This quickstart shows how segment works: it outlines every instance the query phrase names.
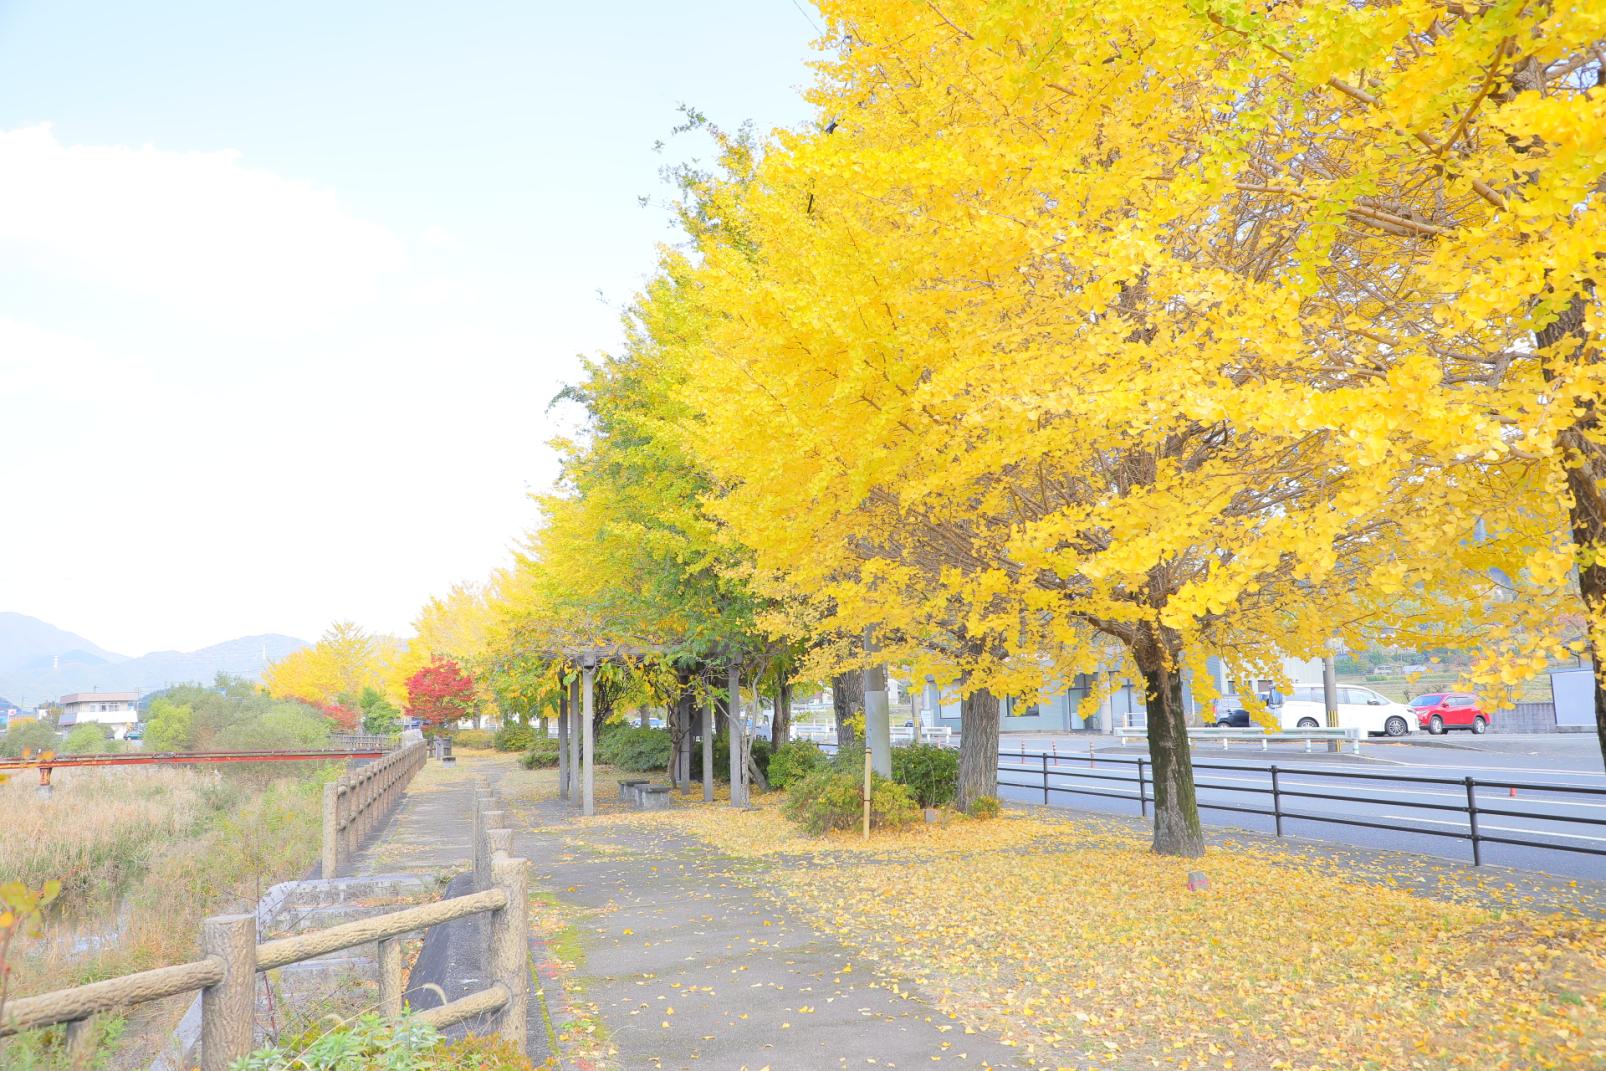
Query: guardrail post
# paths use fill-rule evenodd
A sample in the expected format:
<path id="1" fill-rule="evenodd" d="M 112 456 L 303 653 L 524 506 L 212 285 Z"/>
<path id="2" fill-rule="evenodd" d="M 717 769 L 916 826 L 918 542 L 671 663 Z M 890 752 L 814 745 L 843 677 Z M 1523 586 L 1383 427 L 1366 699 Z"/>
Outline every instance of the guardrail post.
<path id="1" fill-rule="evenodd" d="M 379 1011 L 385 1017 L 394 1019 L 402 1014 L 402 952 L 399 938 L 382 938 L 378 943 L 379 993 Z"/>
<path id="2" fill-rule="evenodd" d="M 208 955 L 221 959 L 225 974 L 221 981 L 202 990 L 201 1071 L 227 1071 L 232 1063 L 250 1052 L 253 1044 L 257 931 L 254 913 L 205 917 L 202 926 L 202 949 Z"/>
<path id="3" fill-rule="evenodd" d="M 508 989 L 508 1002 L 496 1013 L 496 1033 L 521 1053 L 527 1042 L 528 996 L 529 985 L 528 886 L 528 860 L 502 857 L 494 860 L 491 868 L 494 881 L 507 895 L 507 905 L 491 914 L 489 961 L 491 977 Z"/>
<path id="4" fill-rule="evenodd" d="M 1470 837 L 1472 848 L 1474 866 L 1481 866 L 1481 849 L 1477 819 L 1478 815 L 1475 793 L 1475 779 L 1468 775 L 1465 780 Z"/>
<path id="5" fill-rule="evenodd" d="M 1045 806 L 1050 803 L 1049 791 L 1048 754 L 1044 753 L 1041 757 L 1042 761 L 1043 801 Z"/>
<path id="6" fill-rule="evenodd" d="M 1280 791 L 1278 767 L 1273 763 L 1270 768 L 1272 794 L 1273 798 L 1275 829 L 1277 837 L 1283 836 L 1282 819 L 1280 808 Z"/>
<path id="7" fill-rule="evenodd" d="M 321 876 L 326 880 L 336 878 L 339 862 L 339 838 L 338 783 L 330 782 L 323 785 L 322 818 L 322 853 Z"/>
<path id="8" fill-rule="evenodd" d="M 1138 767 L 1138 777 L 1140 801 L 1140 815 L 1146 817 L 1147 813 L 1147 803 L 1145 779 L 1145 760 L 1140 756 L 1137 761 Z"/>

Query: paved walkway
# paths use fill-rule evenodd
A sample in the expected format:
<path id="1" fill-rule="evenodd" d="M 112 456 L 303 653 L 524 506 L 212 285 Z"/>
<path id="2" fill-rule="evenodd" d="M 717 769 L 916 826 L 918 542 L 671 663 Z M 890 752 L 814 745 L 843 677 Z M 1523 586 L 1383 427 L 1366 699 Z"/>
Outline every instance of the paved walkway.
<path id="1" fill-rule="evenodd" d="M 523 827 L 515 833 L 517 848 L 533 860 L 532 888 L 550 890 L 562 906 L 575 914 L 582 959 L 573 979 L 618 1052 L 608 1063 L 623 1069 L 716 1069 L 720 1071 L 827 1071 L 834 1068 L 1024 1068 L 1014 1050 L 983 1034 L 974 1034 L 906 989 L 902 996 L 878 982 L 850 948 L 793 912 L 780 909 L 742 877 L 741 864 L 690 838 L 665 830 L 610 824 L 577 825 L 569 808 L 556 800 L 513 802 L 509 806 Z"/>

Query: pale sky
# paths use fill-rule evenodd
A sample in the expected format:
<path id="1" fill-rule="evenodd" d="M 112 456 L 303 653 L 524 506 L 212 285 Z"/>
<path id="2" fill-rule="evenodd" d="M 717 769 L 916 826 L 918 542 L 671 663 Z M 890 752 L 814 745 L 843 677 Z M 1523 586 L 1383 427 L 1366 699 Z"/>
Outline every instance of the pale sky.
<path id="1" fill-rule="evenodd" d="M 545 408 L 585 355 L 617 345 L 619 312 L 653 267 L 656 243 L 672 239 L 658 169 L 707 145 L 669 135 L 683 101 L 729 127 L 751 119 L 761 131 L 802 122 L 815 10 L 802 0 L 693 0 L 689 3 L 416 2 L 132 3 L 0 2 L 0 609 L 35 615 L 123 654 L 199 647 L 248 633 L 283 632 L 312 640 L 337 617 L 402 634 L 427 596 L 488 574 L 535 518 L 526 494 L 547 487 L 556 469 L 545 443 L 566 419 Z"/>

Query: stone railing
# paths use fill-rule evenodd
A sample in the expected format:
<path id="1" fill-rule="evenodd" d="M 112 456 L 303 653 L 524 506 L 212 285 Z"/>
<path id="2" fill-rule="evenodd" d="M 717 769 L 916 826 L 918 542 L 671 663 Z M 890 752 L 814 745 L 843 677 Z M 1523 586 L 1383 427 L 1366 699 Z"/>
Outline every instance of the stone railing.
<path id="1" fill-rule="evenodd" d="M 426 746 L 421 741 L 388 753 L 376 761 L 343 774 L 337 781 L 324 785 L 322 829 L 322 877 L 335 878 L 341 864 L 347 861 L 360 845 L 362 840 L 398 803 L 407 785 L 426 760 Z"/>
<path id="2" fill-rule="evenodd" d="M 334 733 L 329 736 L 328 745 L 329 749 L 359 752 L 380 751 L 389 751 L 399 747 L 399 734 L 383 735 L 360 733 Z"/>
<path id="3" fill-rule="evenodd" d="M 485 861 L 489 884 L 469 894 L 259 944 L 255 914 L 211 916 L 202 922 L 202 959 L 11 1001 L 5 1007 L 0 1037 L 31 1029 L 67 1023 L 69 1050 L 82 1056 L 88 1041 L 89 1016 L 199 990 L 202 1010 L 200 1071 L 223 1071 L 254 1048 L 255 974 L 369 943 L 378 943 L 380 1013 L 392 1017 L 401 1015 L 403 987 L 401 938 L 406 934 L 483 912 L 489 913 L 488 987 L 416 1014 L 439 1029 L 485 1015 L 492 1031 L 522 1051 L 527 1043 L 528 999 L 528 861 L 496 850 Z"/>

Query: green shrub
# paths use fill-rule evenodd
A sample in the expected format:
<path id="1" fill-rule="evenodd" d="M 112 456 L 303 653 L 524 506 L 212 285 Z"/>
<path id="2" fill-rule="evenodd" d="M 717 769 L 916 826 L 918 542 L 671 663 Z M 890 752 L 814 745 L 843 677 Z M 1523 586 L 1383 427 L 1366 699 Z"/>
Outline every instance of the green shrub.
<path id="1" fill-rule="evenodd" d="M 493 740 L 493 744 L 496 750 L 506 752 L 527 750 L 537 738 L 536 730 L 529 725 L 507 724 L 496 731 Z"/>
<path id="2" fill-rule="evenodd" d="M 862 777 L 831 769 L 823 769 L 798 782 L 788 794 L 784 813 L 808 832 L 818 835 L 827 831 L 860 828 L 863 816 Z M 907 788 L 873 774 L 871 794 L 871 828 L 900 828 L 918 820 L 919 809 Z"/>
<path id="3" fill-rule="evenodd" d="M 116 752 L 123 749 L 123 741 L 114 741 L 107 726 L 95 723 L 84 723 L 71 729 L 61 747 L 62 753 L 79 755 Z"/>
<path id="4" fill-rule="evenodd" d="M 892 766 L 893 780 L 908 787 L 921 807 L 941 807 L 953 802 L 957 792 L 959 755 L 957 751 L 932 744 L 913 744 L 892 749 Z"/>
<path id="5" fill-rule="evenodd" d="M 490 730 L 476 729 L 465 729 L 452 732 L 450 736 L 454 749 L 489 750 L 494 747 L 494 735 Z"/>
<path id="6" fill-rule="evenodd" d="M 230 726 L 218 734 L 215 745 L 221 750 L 275 750 L 318 749 L 327 745 L 330 732 L 330 721 L 320 713 L 299 703 L 277 703 L 258 717 Z"/>
<path id="7" fill-rule="evenodd" d="M 8 731 L 0 736 L 0 754 L 9 757 L 19 757 L 25 750 L 36 753 L 56 750 L 60 745 L 55 729 L 46 723 L 30 717 L 11 721 Z"/>
<path id="8" fill-rule="evenodd" d="M 493 1037 L 468 1037 L 448 1043 L 433 1026 L 408 1013 L 393 1023 L 371 1012 L 327 1030 L 323 1019 L 308 1033 L 283 1041 L 279 1046 L 260 1049 L 233 1063 L 231 1071 L 534 1071 L 529 1059 L 506 1042 Z"/>
<path id="9" fill-rule="evenodd" d="M 671 750 L 670 736 L 666 730 L 619 725 L 609 728 L 596 743 L 596 757 L 599 762 L 626 771 L 639 772 L 667 769 Z"/>
<path id="10" fill-rule="evenodd" d="M 832 759 L 832 766 L 839 771 L 856 775 L 862 778 L 865 761 L 865 747 L 861 744 L 851 744 L 838 748 Z"/>
<path id="11" fill-rule="evenodd" d="M 729 747 L 727 735 L 721 733 L 714 738 L 714 780 L 719 781 L 729 781 Z M 769 739 L 762 737 L 756 737 L 751 740 L 751 748 L 754 762 L 767 778 L 769 765 L 772 757 Z M 693 746 L 690 777 L 694 780 L 701 780 L 701 746 Z"/>
<path id="12" fill-rule="evenodd" d="M 559 759 L 559 745 L 557 739 L 537 737 L 519 758 L 526 769 L 548 768 L 557 766 Z"/>
<path id="13" fill-rule="evenodd" d="M 816 743 L 806 740 L 794 740 L 786 743 L 776 750 L 769 761 L 767 775 L 771 787 L 780 789 L 799 782 L 809 775 L 830 766 L 830 759 Z"/>
<path id="14" fill-rule="evenodd" d="M 971 802 L 969 814 L 972 818 L 981 819 L 989 819 L 996 818 L 1001 812 L 1001 805 L 999 800 L 992 796 L 981 796 Z"/>

